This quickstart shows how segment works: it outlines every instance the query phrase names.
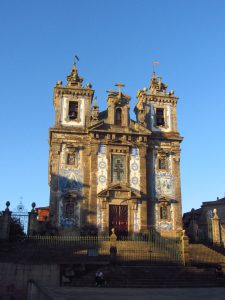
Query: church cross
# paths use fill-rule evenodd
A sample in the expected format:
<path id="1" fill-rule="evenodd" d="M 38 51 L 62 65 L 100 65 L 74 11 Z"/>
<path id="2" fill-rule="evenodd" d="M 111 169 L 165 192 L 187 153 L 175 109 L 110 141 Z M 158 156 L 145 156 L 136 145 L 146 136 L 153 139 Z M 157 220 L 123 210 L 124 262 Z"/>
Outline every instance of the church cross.
<path id="1" fill-rule="evenodd" d="M 123 87 L 126 85 L 122 83 L 117 83 L 114 85 L 119 87 L 118 88 L 119 96 L 121 96 L 122 91 L 122 87 Z"/>
<path id="2" fill-rule="evenodd" d="M 115 166 L 114 171 L 117 175 L 117 180 L 120 180 L 121 178 L 120 174 L 121 175 L 124 171 L 123 170 L 123 165 L 120 160 L 117 160 Z"/>
<path id="3" fill-rule="evenodd" d="M 155 73 L 155 66 L 160 64 L 160 62 L 158 61 L 154 61 L 152 62 L 153 66 L 153 73 Z"/>

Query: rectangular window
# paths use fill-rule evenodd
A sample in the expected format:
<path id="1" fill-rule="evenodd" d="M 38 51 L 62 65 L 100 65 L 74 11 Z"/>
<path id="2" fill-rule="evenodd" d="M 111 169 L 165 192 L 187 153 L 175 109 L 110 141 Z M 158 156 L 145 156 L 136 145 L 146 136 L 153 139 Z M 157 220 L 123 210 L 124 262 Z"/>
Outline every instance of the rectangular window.
<path id="1" fill-rule="evenodd" d="M 68 116 L 69 120 L 77 120 L 78 118 L 78 101 L 69 101 L 69 107 Z"/>
<path id="2" fill-rule="evenodd" d="M 158 160 L 159 164 L 159 170 L 166 170 L 167 169 L 167 165 L 166 158 L 159 158 L 159 162 Z"/>
<path id="3" fill-rule="evenodd" d="M 156 125 L 159 126 L 163 126 L 165 125 L 164 116 L 164 109 L 162 108 L 156 108 Z"/>
<path id="4" fill-rule="evenodd" d="M 124 155 L 120 155 L 114 154 L 116 155 L 112 155 L 111 172 L 112 183 L 113 182 L 125 182 L 126 180 L 126 167 L 125 169 L 126 156 Z"/>

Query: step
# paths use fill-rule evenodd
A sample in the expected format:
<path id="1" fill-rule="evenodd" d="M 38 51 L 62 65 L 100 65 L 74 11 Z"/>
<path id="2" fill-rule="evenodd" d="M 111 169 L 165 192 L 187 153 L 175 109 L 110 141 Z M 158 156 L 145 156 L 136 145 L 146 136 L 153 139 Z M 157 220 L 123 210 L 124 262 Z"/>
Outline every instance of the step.
<path id="1" fill-rule="evenodd" d="M 225 286 L 225 279 L 216 278 L 215 272 L 213 268 L 207 269 L 193 267 L 171 266 L 172 267 L 166 266 L 137 266 L 134 265 L 130 266 L 117 266 L 111 269 L 106 267 L 102 269 L 105 275 L 105 279 L 110 287 L 181 287 L 206 287 Z M 95 286 L 95 271 L 93 270 L 87 274 L 80 278 L 76 279 L 68 285 L 72 286 L 88 286 L 92 287 Z"/>

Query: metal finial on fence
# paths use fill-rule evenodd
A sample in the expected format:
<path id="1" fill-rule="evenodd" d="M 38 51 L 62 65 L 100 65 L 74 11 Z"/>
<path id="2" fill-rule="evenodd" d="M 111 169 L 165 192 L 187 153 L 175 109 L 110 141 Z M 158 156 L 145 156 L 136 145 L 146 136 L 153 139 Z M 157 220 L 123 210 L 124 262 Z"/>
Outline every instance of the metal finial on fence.
<path id="1" fill-rule="evenodd" d="M 9 211 L 10 201 L 7 201 L 6 203 L 6 207 L 5 211 Z"/>
<path id="2" fill-rule="evenodd" d="M 34 211 L 36 206 L 36 203 L 34 201 L 31 205 L 32 207 L 32 211 Z"/>

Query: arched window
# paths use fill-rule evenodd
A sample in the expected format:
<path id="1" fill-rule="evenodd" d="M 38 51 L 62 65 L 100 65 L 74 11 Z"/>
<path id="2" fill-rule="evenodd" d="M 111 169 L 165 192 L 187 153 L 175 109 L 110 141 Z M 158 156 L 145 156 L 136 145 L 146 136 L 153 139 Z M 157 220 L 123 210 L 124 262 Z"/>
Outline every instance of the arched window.
<path id="1" fill-rule="evenodd" d="M 115 115 L 115 125 L 121 126 L 122 124 L 122 112 L 121 108 L 116 108 Z"/>

